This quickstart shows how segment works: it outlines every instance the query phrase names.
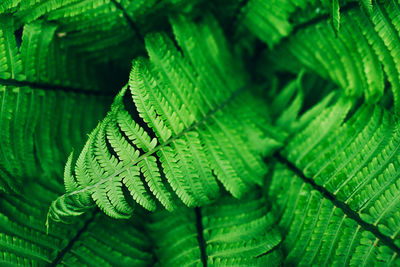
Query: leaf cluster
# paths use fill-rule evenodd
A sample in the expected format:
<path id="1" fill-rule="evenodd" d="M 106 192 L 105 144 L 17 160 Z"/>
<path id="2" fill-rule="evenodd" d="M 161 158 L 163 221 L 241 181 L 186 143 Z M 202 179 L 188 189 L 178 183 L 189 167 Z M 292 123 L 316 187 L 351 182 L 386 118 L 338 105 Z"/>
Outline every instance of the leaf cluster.
<path id="1" fill-rule="evenodd" d="M 399 99 L 400 81 L 400 5 L 397 1 L 307 0 L 240 1 L 164 0 L 137 1 L 125 0 L 4 0 L 0 5 L 0 266 L 400 266 L 400 160 Z"/>

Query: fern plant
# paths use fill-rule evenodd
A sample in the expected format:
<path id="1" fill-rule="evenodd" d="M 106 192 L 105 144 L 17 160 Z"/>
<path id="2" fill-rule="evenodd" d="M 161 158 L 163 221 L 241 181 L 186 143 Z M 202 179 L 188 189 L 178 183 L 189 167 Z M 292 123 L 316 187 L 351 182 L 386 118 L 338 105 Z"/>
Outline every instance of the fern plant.
<path id="1" fill-rule="evenodd" d="M 140 122 L 135 122 L 124 105 L 123 98 L 128 88 L 124 88 L 115 98 L 111 110 L 106 117 L 91 134 L 89 139 L 77 160 L 74 177 L 70 174 L 71 157 L 67 164 L 65 178 L 67 193 L 52 204 L 50 216 L 56 218 L 67 213 L 78 214 L 94 201 L 109 216 L 120 218 L 128 217 L 132 211 L 123 193 L 123 186 L 128 190 L 134 201 L 146 209 L 153 211 L 156 207 L 155 198 L 170 212 L 177 204 L 171 191 L 162 181 L 162 175 L 167 180 L 169 185 L 184 204 L 189 207 L 200 206 L 209 203 L 218 197 L 219 187 L 215 178 L 234 196 L 239 198 L 254 185 L 261 185 L 266 168 L 255 148 L 251 146 L 252 142 L 261 141 L 265 146 L 258 146 L 258 150 L 266 150 L 280 144 L 273 138 L 265 137 L 263 129 L 268 127 L 265 113 L 266 107 L 243 89 L 245 78 L 231 57 L 213 18 L 206 16 L 203 23 L 194 24 L 183 17 L 171 18 L 172 26 L 178 42 L 187 57 L 183 57 L 166 34 L 148 34 L 145 39 L 151 62 L 141 58 L 134 61 L 128 84 L 134 105 L 148 129 L 140 126 Z M 194 40 L 189 43 L 187 34 L 198 34 L 198 40 L 208 38 L 210 43 L 215 43 L 214 47 Z M 255 105 L 252 110 L 247 107 Z M 202 50 L 208 52 L 199 54 Z M 228 81 L 225 77 L 231 77 Z"/>
<path id="2" fill-rule="evenodd" d="M 0 266 L 398 266 L 400 249 L 399 110 L 399 89 L 400 5 L 397 1 L 307 0 L 192 1 L 68 0 L 5 0 L 0 6 Z"/>

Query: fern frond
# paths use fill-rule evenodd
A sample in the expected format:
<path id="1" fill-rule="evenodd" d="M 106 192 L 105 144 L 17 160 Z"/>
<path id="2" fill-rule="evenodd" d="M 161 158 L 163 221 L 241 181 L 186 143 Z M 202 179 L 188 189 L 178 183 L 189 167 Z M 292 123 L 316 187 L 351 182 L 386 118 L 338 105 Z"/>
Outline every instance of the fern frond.
<path id="1" fill-rule="evenodd" d="M 124 88 L 115 99 L 111 111 L 94 131 L 78 159 L 76 167 L 76 190 L 69 191 L 52 205 L 50 216 L 57 220 L 67 213 L 69 207 L 74 214 L 78 209 L 86 210 L 83 199 L 91 197 L 104 212 L 113 217 L 124 218 L 132 214 L 122 190 L 128 189 L 136 202 L 150 210 L 155 210 L 153 197 L 168 210 L 174 210 L 177 204 L 173 190 L 186 206 L 194 207 L 209 203 L 218 197 L 219 191 L 217 180 L 234 196 L 238 198 L 255 185 L 260 185 L 267 170 L 260 154 L 255 154 L 256 148 L 248 145 L 246 136 L 253 136 L 254 140 L 260 141 L 270 138 L 263 129 L 268 127 L 262 110 L 267 109 L 249 93 L 239 88 L 245 83 L 245 78 L 229 53 L 224 38 L 215 20 L 209 14 L 203 18 L 201 23 L 195 24 L 182 16 L 171 19 L 176 38 L 184 53 L 184 57 L 164 33 L 147 35 L 146 42 L 150 56 L 150 61 L 140 58 L 134 61 L 129 83 L 130 92 L 139 117 L 143 120 L 147 128 L 140 127 L 127 112 L 122 101 L 128 87 Z M 270 152 L 279 146 L 280 142 L 264 142 L 266 147 L 271 146 Z M 253 103 L 259 103 L 259 108 L 247 108 Z M 56 210 L 63 206 L 68 208 L 64 210 Z M 207 40 L 207 45 L 199 40 Z"/>
<path id="2" fill-rule="evenodd" d="M 107 97 L 91 95 L 89 90 L 76 90 L 74 86 L 83 86 L 85 79 L 79 78 L 86 74 L 75 69 L 70 71 L 77 62 L 66 58 L 55 37 L 56 25 L 42 21 L 38 21 L 24 26 L 22 34 L 22 41 L 19 48 L 16 41 L 14 33 L 16 27 L 13 17 L 6 15 L 0 15 L 0 52 L 3 56 L 0 65 L 0 123 L 2 144 L 0 148 L 0 167 L 3 173 L 2 178 L 2 184 L 8 184 L 9 189 L 16 189 L 22 178 L 33 178 L 39 175 L 50 177 L 59 177 L 62 164 L 72 147 L 81 145 L 84 135 L 76 129 L 90 129 L 96 119 L 100 118 L 104 110 L 103 104 L 108 102 Z"/>
<path id="3" fill-rule="evenodd" d="M 43 183 L 43 179 L 38 179 L 35 184 L 25 184 L 25 192 L 31 198 L 27 199 L 18 195 L 2 195 L 0 202 L 0 266 L 44 266 L 61 264 L 62 265 L 90 265 L 94 260 L 105 266 L 113 266 L 117 264 L 121 266 L 147 266 L 155 262 L 150 252 L 150 243 L 148 238 L 140 231 L 140 227 L 132 222 L 110 223 L 106 216 L 99 214 L 92 216 L 86 216 L 70 224 L 61 225 L 50 223 L 48 233 L 44 223 L 46 218 L 47 205 L 56 192 L 60 190 L 59 184 L 48 180 Z"/>
<path id="4" fill-rule="evenodd" d="M 334 106 L 331 111 L 322 114 L 303 131 L 295 135 L 286 148 L 283 154 L 302 172 L 319 186 L 323 187 L 339 201 L 345 204 L 365 222 L 375 227 L 380 232 L 398 246 L 400 227 L 398 217 L 398 209 L 400 202 L 397 197 L 400 193 L 399 188 L 397 151 L 399 147 L 399 135 L 397 118 L 378 106 L 363 105 L 350 116 L 345 117 L 347 111 L 338 106 Z M 330 122 L 330 131 L 325 122 Z M 332 116 L 338 118 L 333 120 Z"/>
<path id="5" fill-rule="evenodd" d="M 56 35 L 64 48 L 74 54 L 66 58 L 70 59 L 77 56 L 83 62 L 91 67 L 79 69 L 82 71 L 106 65 L 111 61 L 116 61 L 128 69 L 130 59 L 143 52 L 142 34 L 150 31 L 155 28 L 160 28 L 167 20 L 165 14 L 179 10 L 189 12 L 200 0 L 184 1 L 172 1 L 168 0 L 154 1 L 87 0 L 83 1 L 71 0 L 60 1 L 48 0 L 39 0 L 37 1 L 14 1 L 0 4 L 0 12 L 12 15 L 16 20 L 16 29 L 42 19 L 58 25 Z"/>
<path id="6" fill-rule="evenodd" d="M 280 234 L 274 226 L 274 219 L 268 211 L 264 199 L 256 190 L 252 196 L 238 200 L 225 196 L 212 205 L 194 209 L 181 208 L 171 213 L 160 211 L 151 215 L 152 221 L 147 227 L 154 241 L 156 250 L 156 256 L 162 266 L 196 266 L 201 264 L 211 266 L 279 266 L 282 257 L 279 247 L 281 240 Z"/>
<path id="7" fill-rule="evenodd" d="M 376 103 L 383 97 L 386 79 L 390 82 L 395 108 L 397 114 L 399 102 L 399 76 L 398 50 L 400 37 L 398 22 L 396 17 L 400 9 L 399 4 L 389 0 L 384 4 L 375 4 L 372 9 L 369 15 L 358 9 L 351 9 L 341 15 L 341 31 L 336 35 L 327 22 L 322 22 L 299 31 L 294 35 L 280 48 L 275 56 L 281 58 L 290 55 L 286 60 L 297 60 L 320 75 L 331 79 L 343 88 L 349 96 L 360 96 L 364 94 L 368 103 Z M 280 64 L 284 65 L 285 60 L 281 60 Z"/>
<path id="8" fill-rule="evenodd" d="M 97 214 L 84 231 L 63 256 L 59 260 L 59 264 L 67 266 L 87 265 L 91 265 L 95 262 L 104 266 L 149 266 L 154 264 L 155 259 L 151 251 L 151 244 L 149 239 L 142 231 L 138 223 L 131 221 L 123 221 L 116 223 L 103 215 Z M 109 233 L 113 233 L 111 236 Z"/>
<path id="9" fill-rule="evenodd" d="M 96 90 L 103 87 L 89 78 L 93 76 L 93 68 L 86 68 L 87 64 L 85 60 L 73 54 L 72 51 L 65 46 L 56 35 L 57 25 L 55 24 L 39 20 L 23 26 L 22 31 L 22 40 L 18 40 L 18 45 L 14 32 L 19 30 L 14 17 L 8 15 L 0 14 L 0 53 L 2 56 L 0 63 L 0 72 L 1 84 L 25 85 L 43 88 L 61 88 L 65 90 Z"/>
<path id="10" fill-rule="evenodd" d="M 296 175 L 279 164 L 274 172 L 269 191 L 270 200 L 278 203 L 274 214 L 280 217 L 279 226 L 287 235 L 282 244 L 285 255 L 284 265 L 309 266 L 314 265 L 323 266 L 397 266 L 399 262 L 398 249 L 394 250 L 372 232 L 364 228 L 356 221 L 351 218 L 340 208 L 335 206 L 333 202 L 304 182 Z M 287 194 L 288 190 L 292 193 Z"/>
<path id="11" fill-rule="evenodd" d="M 312 0 L 305 0 L 297 1 L 291 0 L 273 1 L 251 0 L 241 9 L 240 23 L 247 29 L 268 45 L 269 48 L 272 48 L 278 44 L 283 38 L 288 36 L 300 25 L 305 24 L 309 21 L 316 19 L 324 15 L 329 14 L 331 18 L 331 27 L 337 31 L 339 30 L 340 20 L 339 1 L 335 0 L 322 0 L 318 1 Z M 342 1 L 346 4 L 353 1 Z"/>
<path id="12" fill-rule="evenodd" d="M 2 176 L 4 182 L 14 188 L 18 177 L 33 178 L 39 174 L 48 177 L 60 176 L 60 171 L 68 153 L 73 146 L 79 146 L 86 137 L 75 130 L 80 129 L 89 129 L 93 126 L 93 122 L 105 112 L 102 103 L 107 103 L 106 98 L 81 94 L 47 91 L 26 87 L 0 86 L 0 93 L 0 137 L 2 141 L 0 159 L 0 168 L 12 175 Z"/>

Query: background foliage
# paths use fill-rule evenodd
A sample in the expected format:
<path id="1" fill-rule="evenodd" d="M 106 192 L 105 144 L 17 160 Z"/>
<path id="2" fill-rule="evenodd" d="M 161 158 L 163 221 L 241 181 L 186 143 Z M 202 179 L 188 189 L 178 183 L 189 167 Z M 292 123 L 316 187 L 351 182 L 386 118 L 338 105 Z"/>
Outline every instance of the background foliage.
<path id="1" fill-rule="evenodd" d="M 0 5 L 0 266 L 298 266 L 398 266 L 400 249 L 399 111 L 400 69 L 400 5 L 397 1 L 281 0 L 266 1 L 258 0 L 181 1 L 177 0 L 140 1 L 120 0 L 4 0 Z"/>

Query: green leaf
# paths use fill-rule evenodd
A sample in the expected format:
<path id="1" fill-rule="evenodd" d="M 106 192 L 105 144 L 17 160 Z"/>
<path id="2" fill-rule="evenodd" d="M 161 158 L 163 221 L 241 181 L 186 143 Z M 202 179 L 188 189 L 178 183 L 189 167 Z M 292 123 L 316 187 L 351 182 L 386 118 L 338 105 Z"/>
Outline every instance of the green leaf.
<path id="1" fill-rule="evenodd" d="M 212 266 L 218 265 L 223 266 L 275 266 L 280 264 L 282 257 L 279 247 L 281 240 L 280 234 L 274 226 L 274 217 L 267 211 L 264 200 L 257 190 L 249 197 L 237 200 L 225 196 L 212 205 L 194 209 L 181 208 L 172 213 L 160 211 L 151 215 L 152 220 L 147 227 L 157 247 L 156 256 L 162 266 L 191 266 L 205 264 Z"/>
<path id="2" fill-rule="evenodd" d="M 57 220 L 72 211 L 71 215 L 76 215 L 78 210 L 85 211 L 92 203 L 85 204 L 90 197 L 104 212 L 113 217 L 125 218 L 131 214 L 133 210 L 128 202 L 130 198 L 122 192 L 127 188 L 134 201 L 149 210 L 155 210 L 154 198 L 167 210 L 173 211 L 179 203 L 177 197 L 186 205 L 191 207 L 212 203 L 219 195 L 219 186 L 217 180 L 235 197 L 240 198 L 255 185 L 261 185 L 263 176 L 267 170 L 255 147 L 246 146 L 247 136 L 264 139 L 274 130 L 265 131 L 269 124 L 263 117 L 261 110 L 265 108 L 253 95 L 241 88 L 245 78 L 240 72 L 241 67 L 233 61 L 223 36 L 214 18 L 207 15 L 199 25 L 181 16 L 171 19 L 173 28 L 184 54 L 180 53 L 165 33 L 152 33 L 146 39 L 151 61 L 141 58 L 134 60 L 128 87 L 124 87 L 115 99 L 110 112 L 92 133 L 76 163 L 75 171 L 77 188 L 68 191 L 53 203 L 49 214 Z M 146 127 L 140 126 L 140 119 L 136 123 L 126 109 L 122 101 L 129 87 L 138 117 L 145 123 Z M 257 144 L 258 151 L 267 151 L 271 153 L 282 144 L 271 136 L 274 145 L 267 142 Z M 198 42 L 193 43 L 186 36 L 195 32 L 200 40 L 207 39 L 212 46 Z M 260 109 L 247 109 L 242 103 L 258 103 Z M 225 79 L 224 73 L 235 73 L 232 79 Z M 201 105 L 194 105 L 189 103 L 204 103 Z M 71 184 L 69 173 L 66 178 Z M 67 209 L 56 210 L 62 206 Z"/>

